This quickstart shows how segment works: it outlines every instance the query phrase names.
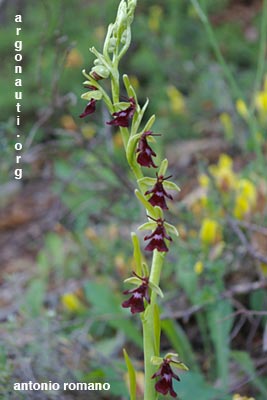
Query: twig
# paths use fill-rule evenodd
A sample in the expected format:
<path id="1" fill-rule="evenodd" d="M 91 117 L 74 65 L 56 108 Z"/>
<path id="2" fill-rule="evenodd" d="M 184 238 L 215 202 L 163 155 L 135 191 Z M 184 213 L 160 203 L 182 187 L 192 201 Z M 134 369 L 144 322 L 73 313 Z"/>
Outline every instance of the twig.
<path id="1" fill-rule="evenodd" d="M 255 224 L 249 223 L 245 221 L 236 221 L 238 225 L 248 229 L 249 230 L 257 232 L 267 236 L 267 228 L 260 226 L 259 226 Z"/>
<path id="2" fill-rule="evenodd" d="M 236 285 L 222 292 L 220 296 L 213 301 L 218 301 L 225 298 L 233 298 L 234 295 L 240 294 L 244 294 L 261 289 L 267 288 L 267 280 L 258 281 L 249 283 L 241 284 Z M 170 311 L 162 315 L 161 319 L 183 319 L 185 322 L 188 321 L 191 316 L 206 307 L 211 304 L 211 302 L 199 305 L 194 305 L 185 310 L 178 311 L 172 312 Z M 257 315 L 267 315 L 267 311 L 256 311 L 244 309 L 236 311 L 233 315 L 241 314 L 243 313 Z"/>
<path id="3" fill-rule="evenodd" d="M 267 256 L 265 256 L 258 252 L 248 241 L 245 235 L 242 231 L 238 225 L 238 222 L 232 218 L 228 217 L 227 220 L 229 225 L 240 241 L 244 247 L 247 253 L 253 258 L 258 260 L 263 263 L 267 264 Z"/>

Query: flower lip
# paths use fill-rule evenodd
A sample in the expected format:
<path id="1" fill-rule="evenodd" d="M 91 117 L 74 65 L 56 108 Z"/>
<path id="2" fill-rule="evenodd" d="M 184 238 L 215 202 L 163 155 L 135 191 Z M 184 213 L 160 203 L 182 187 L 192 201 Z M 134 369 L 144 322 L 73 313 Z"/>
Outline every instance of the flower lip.
<path id="1" fill-rule="evenodd" d="M 91 99 L 88 103 L 84 111 L 79 117 L 82 118 L 86 117 L 86 116 L 91 114 L 95 112 L 96 108 L 96 101 L 95 99 Z"/>
<path id="2" fill-rule="evenodd" d="M 172 379 L 176 379 L 177 381 L 181 381 L 180 380 L 179 376 L 174 373 L 170 365 L 169 365 L 172 360 L 170 359 L 165 358 L 157 371 L 152 375 L 151 379 L 155 378 L 160 377 L 160 378 L 155 385 L 155 387 L 156 391 L 164 395 L 165 395 L 169 392 L 172 397 L 177 397 L 177 393 L 173 390 Z"/>
<path id="3" fill-rule="evenodd" d="M 136 149 L 136 153 L 138 153 L 137 158 L 137 163 L 141 165 L 149 168 L 152 166 L 153 168 L 157 168 L 152 158 L 154 156 L 155 158 L 156 154 L 147 142 L 147 137 L 150 136 L 162 136 L 159 134 L 155 134 L 151 131 L 146 131 L 144 132 L 143 132 L 140 138 Z"/>
<path id="4" fill-rule="evenodd" d="M 128 99 L 130 106 L 124 110 L 118 111 L 119 112 L 115 112 L 111 115 L 115 118 L 114 119 L 106 123 L 109 125 L 124 127 L 129 127 L 129 120 L 132 119 L 136 109 L 136 103 L 134 97 L 132 97 Z"/>

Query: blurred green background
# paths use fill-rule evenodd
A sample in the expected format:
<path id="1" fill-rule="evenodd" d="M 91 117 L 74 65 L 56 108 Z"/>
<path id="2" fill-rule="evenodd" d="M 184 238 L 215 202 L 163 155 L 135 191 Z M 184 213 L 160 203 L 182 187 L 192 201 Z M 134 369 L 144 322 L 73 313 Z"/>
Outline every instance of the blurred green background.
<path id="1" fill-rule="evenodd" d="M 111 0 L 2 0 L 0 4 L 0 52 L 1 56 L 0 129 L 0 254 L 1 266 L 0 393 L 3 399 L 86 399 L 93 394 L 78 392 L 13 393 L 13 382 L 76 382 L 111 382 L 111 392 L 93 393 L 95 399 L 127 399 L 126 372 L 121 349 L 125 346 L 138 371 L 138 394 L 142 399 L 142 341 L 139 320 L 120 306 L 125 288 L 123 280 L 129 276 L 133 267 L 130 233 L 146 218 L 133 195 L 134 183 L 128 170 L 119 133 L 105 124 L 109 117 L 104 107 L 98 107 L 97 112 L 85 120 L 78 118 L 86 104 L 80 97 L 84 90 L 81 69 L 90 70 L 93 59 L 88 47 L 94 46 L 101 51 L 108 23 L 114 20 L 119 1 Z M 260 39 L 265 31 L 261 1 L 200 0 L 200 5 L 208 17 L 215 36 L 211 40 L 191 2 L 187 0 L 139 0 L 132 29 L 132 45 L 121 63 L 121 71 L 128 74 L 142 104 L 149 98 L 148 118 L 153 112 L 157 115 L 154 131 L 162 134 L 155 145 L 159 158 L 169 156 L 169 171 L 182 190 L 170 207 L 167 218 L 180 229 L 180 239 L 172 246 L 164 267 L 162 285 L 165 295 L 161 303 L 163 317 L 162 352 L 176 351 L 190 368 L 175 388 L 182 399 L 229 400 L 237 393 L 265 400 L 267 395 L 266 358 L 266 264 L 249 253 L 250 245 L 266 258 L 266 170 L 267 95 L 266 66 L 266 39 Z M 198 203 L 200 186 L 198 177 L 219 161 L 221 153 L 228 153 L 234 165 L 226 171 L 237 180 L 250 179 L 255 193 L 256 203 L 229 225 L 227 217 L 234 207 L 234 188 L 228 188 L 226 196 L 215 183 L 208 195 L 208 209 Z M 23 93 L 20 131 L 23 144 L 23 180 L 14 180 L 15 159 L 16 109 L 14 97 L 14 40 L 23 40 Z M 206 217 L 215 218 L 220 226 L 220 237 L 204 246 L 199 232 Z M 233 90 L 212 45 L 214 38 L 230 72 L 242 95 L 242 101 Z M 21 36 L 15 37 L 15 14 L 22 14 Z M 255 121 L 247 117 L 247 109 L 252 110 Z M 204 271 L 195 267 L 198 261 L 204 264 Z M 240 230 L 247 241 L 239 240 Z"/>

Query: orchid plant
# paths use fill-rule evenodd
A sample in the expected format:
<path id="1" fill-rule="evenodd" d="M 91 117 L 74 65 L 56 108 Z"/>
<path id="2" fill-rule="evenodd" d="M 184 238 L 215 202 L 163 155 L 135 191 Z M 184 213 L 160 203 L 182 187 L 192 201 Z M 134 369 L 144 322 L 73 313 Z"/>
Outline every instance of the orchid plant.
<path id="1" fill-rule="evenodd" d="M 164 395 L 169 394 L 173 397 L 178 396 L 173 388 L 173 379 L 181 380 L 173 371 L 172 367 L 187 371 L 186 365 L 177 359 L 178 355 L 170 353 L 160 356 L 160 336 L 161 332 L 159 307 L 157 303 L 158 296 L 163 297 L 163 293 L 159 286 L 162 267 L 165 255 L 169 250 L 169 243 L 173 240 L 171 236 L 179 236 L 176 228 L 165 220 L 163 211 L 168 209 L 166 199 L 173 200 L 172 196 L 168 191 L 179 191 L 178 186 L 169 180 L 172 176 L 165 176 L 168 166 L 168 162 L 165 158 L 158 167 L 153 159 L 157 156 L 153 148 L 153 144 L 159 134 L 153 132 L 152 127 L 155 121 L 155 114 L 144 122 L 144 114 L 149 103 L 148 99 L 142 107 L 139 103 L 136 93 L 127 75 L 123 74 L 123 83 L 127 96 L 126 101 L 121 101 L 121 88 L 119 62 L 128 49 L 131 42 L 131 26 L 134 16 L 137 0 L 122 0 L 119 5 L 115 22 L 109 25 L 104 42 L 102 54 L 93 47 L 89 50 L 95 55 L 94 65 L 89 72 L 83 71 L 85 78 L 84 87 L 89 90 L 81 96 L 88 102 L 79 118 L 85 118 L 95 112 L 98 102 L 103 101 L 111 116 L 111 120 L 106 122 L 110 126 L 119 127 L 121 134 L 128 164 L 134 176 L 138 187 L 135 192 L 137 198 L 146 211 L 148 221 L 139 227 L 139 230 L 148 230 L 153 231 L 143 238 L 147 243 L 144 250 L 153 254 L 150 268 L 144 260 L 138 236 L 135 232 L 131 233 L 134 251 L 135 271 L 124 281 L 136 287 L 123 292 L 130 297 L 122 303 L 122 307 L 129 308 L 132 314 L 140 314 L 143 330 L 144 372 L 145 379 L 144 400 L 157 400 L 159 392 Z M 136 375 L 134 367 L 125 349 L 124 354 L 128 370 L 130 385 L 130 400 L 136 400 Z M 146 169 L 151 167 L 157 170 L 154 178 L 145 176 Z"/>

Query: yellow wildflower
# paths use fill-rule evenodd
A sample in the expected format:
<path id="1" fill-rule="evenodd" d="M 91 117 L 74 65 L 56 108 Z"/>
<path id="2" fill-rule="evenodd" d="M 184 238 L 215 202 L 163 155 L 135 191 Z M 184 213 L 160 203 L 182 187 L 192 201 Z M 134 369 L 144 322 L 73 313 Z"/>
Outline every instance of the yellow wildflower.
<path id="1" fill-rule="evenodd" d="M 267 91 L 261 91 L 256 94 L 255 102 L 257 110 L 261 113 L 267 113 Z"/>
<path id="2" fill-rule="evenodd" d="M 61 296 L 61 302 L 66 309 L 71 312 L 79 312 L 77 313 L 84 311 L 84 306 L 81 302 L 76 294 L 72 293 L 65 293 L 65 294 Z"/>
<path id="3" fill-rule="evenodd" d="M 215 180 L 217 186 L 220 191 L 226 192 L 236 187 L 236 176 L 233 170 L 232 171 L 233 160 L 226 154 L 221 154 L 217 165 L 213 165 L 209 167 L 209 171 L 213 176 Z"/>
<path id="4" fill-rule="evenodd" d="M 234 211 L 233 213 L 235 217 L 239 219 L 243 219 L 246 215 L 250 213 L 252 209 L 256 204 L 257 198 L 257 193 L 255 185 L 250 181 L 247 179 L 240 179 L 237 184 L 237 195 L 235 201 Z"/>
<path id="5" fill-rule="evenodd" d="M 155 6 L 151 6 L 149 10 L 150 12 L 149 14 L 148 25 L 151 31 L 156 32 L 158 32 L 160 27 L 160 23 L 163 11 L 161 7 L 157 5 L 153 5 Z"/>
<path id="6" fill-rule="evenodd" d="M 203 274 L 202 273 L 204 269 L 204 266 L 202 261 L 197 261 L 194 266 L 194 270 L 197 275 Z"/>
<path id="7" fill-rule="evenodd" d="M 220 237 L 220 227 L 217 221 L 209 218 L 204 218 L 200 229 L 199 236 L 203 244 L 210 245 L 211 245 L 217 242 Z"/>
<path id="8" fill-rule="evenodd" d="M 233 212 L 234 216 L 238 219 L 242 219 L 249 213 L 250 209 L 250 205 L 247 199 L 247 198 L 242 195 L 238 195 L 235 200 L 234 210 Z"/>
<path id="9" fill-rule="evenodd" d="M 238 181 L 238 185 L 237 189 L 240 194 L 241 195 L 246 199 L 251 206 L 255 206 L 257 198 L 257 193 L 255 185 L 249 180 L 247 179 L 241 179 Z"/>
<path id="10" fill-rule="evenodd" d="M 232 398 L 232 400 L 256 400 L 252 397 L 242 396 L 239 394 L 234 394 Z"/>
<path id="11" fill-rule="evenodd" d="M 224 168 L 232 169 L 233 163 L 233 161 L 231 157 L 224 153 L 222 153 L 219 158 L 218 165 L 219 169 Z"/>
<path id="12" fill-rule="evenodd" d="M 260 268 L 262 273 L 264 277 L 267 277 L 267 264 L 262 262 L 260 264 Z"/>
<path id="13" fill-rule="evenodd" d="M 169 85 L 166 90 L 167 90 L 167 94 L 170 100 L 171 106 L 172 111 L 176 114 L 184 114 L 186 106 L 185 107 L 185 102 L 183 94 L 174 86 L 173 85 Z"/>
<path id="14" fill-rule="evenodd" d="M 208 188 L 210 180 L 208 176 L 205 174 L 200 174 L 198 178 L 199 183 L 202 188 Z"/>
<path id="15" fill-rule="evenodd" d="M 79 67 L 84 63 L 83 58 L 80 52 L 76 48 L 72 48 L 74 49 L 71 49 L 66 58 L 65 65 L 66 68 L 74 68 Z"/>
<path id="16" fill-rule="evenodd" d="M 231 140 L 233 137 L 233 126 L 231 118 L 229 114 L 224 112 L 224 113 L 221 114 L 219 118 L 220 118 L 220 121 L 224 129 L 225 135 L 228 140 Z"/>
<path id="17" fill-rule="evenodd" d="M 248 109 L 246 104 L 242 99 L 238 99 L 236 102 L 236 108 L 238 113 L 245 119 L 247 119 L 249 114 Z"/>
<path id="18" fill-rule="evenodd" d="M 60 122 L 63 128 L 67 130 L 73 131 L 77 130 L 77 126 L 72 116 L 68 115 L 63 115 L 60 120 Z"/>

